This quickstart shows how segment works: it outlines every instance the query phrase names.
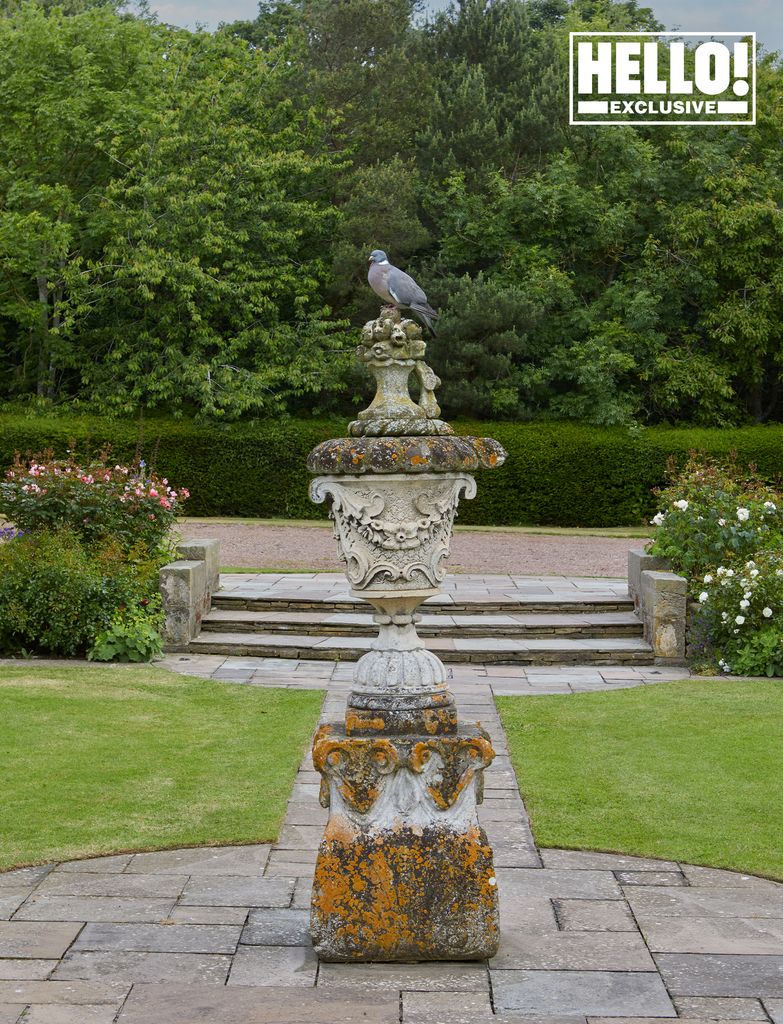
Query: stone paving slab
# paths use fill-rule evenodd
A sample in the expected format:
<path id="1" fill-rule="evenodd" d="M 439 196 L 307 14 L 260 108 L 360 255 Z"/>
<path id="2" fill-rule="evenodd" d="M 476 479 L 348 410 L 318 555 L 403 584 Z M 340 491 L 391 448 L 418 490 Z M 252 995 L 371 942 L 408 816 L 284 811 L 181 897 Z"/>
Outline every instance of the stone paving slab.
<path id="1" fill-rule="evenodd" d="M 674 995 L 717 996 L 739 996 L 783 998 L 783 956 L 743 955 L 656 954 L 655 959 L 659 970 L 670 992 Z"/>
<path id="2" fill-rule="evenodd" d="M 242 932 L 241 939 L 242 944 L 266 946 L 306 946 L 309 941 L 309 910 L 287 908 L 285 909 L 255 910 L 250 912 L 247 924 Z"/>
<path id="3" fill-rule="evenodd" d="M 677 888 L 664 887 L 646 890 L 628 886 L 627 895 L 632 909 L 638 920 L 659 917 L 689 917 L 693 918 L 714 917 L 739 918 L 745 917 L 783 919 L 783 885 L 779 884 L 775 890 L 745 888 L 729 889 L 689 887 Z"/>
<path id="4" fill-rule="evenodd" d="M 190 875 L 242 875 L 257 876 L 263 873 L 271 848 L 269 844 L 253 846 L 173 850 L 150 853 L 142 853 L 134 855 L 125 869 L 126 873 Z"/>
<path id="5" fill-rule="evenodd" d="M 184 887 L 181 904 L 191 906 L 229 906 L 284 907 L 289 906 L 294 886 L 294 879 L 289 877 L 271 877 L 255 878 L 243 876 L 212 876 L 207 878 L 201 877 L 194 878 Z"/>
<path id="6" fill-rule="evenodd" d="M 37 896 L 47 895 L 78 896 L 98 896 L 119 898 L 130 897 L 146 898 L 155 897 L 168 897 L 174 900 L 180 895 L 189 878 L 188 874 L 176 875 L 131 875 L 119 873 L 78 872 L 51 872 L 37 887 L 35 891 Z"/>
<path id="7" fill-rule="evenodd" d="M 15 920 L 47 921 L 80 921 L 143 922 L 153 923 L 167 918 L 174 905 L 173 898 L 155 899 L 130 898 L 53 896 L 31 896 L 16 913 Z"/>
<path id="8" fill-rule="evenodd" d="M 503 933 L 504 941 L 498 955 L 488 962 L 492 969 L 615 971 L 655 971 L 656 967 L 642 938 L 635 932 L 576 933 L 563 931 L 555 934 L 527 934 L 523 923 L 521 928 Z"/>
<path id="9" fill-rule="evenodd" d="M 0 891 L 7 887 L 14 888 L 37 885 L 52 869 L 52 865 L 46 865 L 37 867 L 22 868 L 4 872 L 0 872 Z"/>
<path id="10" fill-rule="evenodd" d="M 307 945 L 293 946 L 260 946 L 240 945 L 234 958 L 228 984 L 234 985 L 274 986 L 281 985 L 309 988 L 315 985 L 318 968 L 318 960 L 309 942 Z"/>
<path id="11" fill-rule="evenodd" d="M 60 960 L 54 959 L 45 959 L 27 958 L 23 959 L 9 958 L 2 958 L 0 962 L 0 982 L 7 980 L 42 980 L 48 977 L 58 964 Z"/>
<path id="12" fill-rule="evenodd" d="M 242 926 L 226 925 L 182 925 L 99 923 L 86 923 L 72 947 L 72 952 L 91 951 L 129 951 L 175 953 L 232 954 L 236 951 Z"/>
<path id="13" fill-rule="evenodd" d="M 86 858 L 68 862 L 64 862 L 53 867 L 51 872 L 58 873 L 70 873 L 74 872 L 79 873 L 92 872 L 104 874 L 109 873 L 123 873 L 133 858 L 133 854 L 125 854 L 121 855 L 109 855 L 101 857 Z"/>
<path id="14" fill-rule="evenodd" d="M 0 923 L 0 957 L 46 959 L 61 957 L 71 944 L 81 929 L 82 924 L 47 922 L 8 921 Z"/>
<path id="15" fill-rule="evenodd" d="M 663 983 L 657 973 L 596 971 L 528 970 L 491 971 L 495 1009 L 515 1010 L 530 1014 L 555 1014 L 617 1017 L 644 1016 L 663 1018 L 676 1017 L 676 1012 Z"/>
<path id="16" fill-rule="evenodd" d="M 114 1024 L 118 1007 L 109 1007 L 101 1005 L 83 1005 L 78 1007 L 37 1005 L 30 1007 L 23 1019 L 23 1024 Z"/>
<path id="17" fill-rule="evenodd" d="M 117 1006 L 125 997 L 129 990 L 129 985 L 110 982 L 56 981 L 31 982 L 0 982 L 0 1002 L 31 1004 L 64 1005 L 103 1004 Z"/>
<path id="18" fill-rule="evenodd" d="M 594 870 L 574 871 L 563 869 L 544 869 L 521 867 L 523 868 L 502 868 L 497 871 L 498 883 L 499 888 L 505 889 L 509 896 L 545 896 L 549 898 L 618 899 L 622 896 L 621 890 L 611 872 Z"/>
<path id="19" fill-rule="evenodd" d="M 559 926 L 563 931 L 590 932 L 637 932 L 637 925 L 626 903 L 622 901 L 556 899 L 552 901 Z"/>
<path id="20" fill-rule="evenodd" d="M 680 1017 L 733 1020 L 761 1020 L 766 1021 L 768 1017 L 759 999 L 745 998 L 717 997 L 713 998 L 705 997 L 676 997 L 673 1001 Z"/>
<path id="21" fill-rule="evenodd" d="M 485 963 L 460 963 L 456 964 L 444 963 L 410 964 L 345 964 L 321 963 L 318 976 L 318 988 L 351 989 L 361 993 L 371 994 L 391 992 L 396 994 L 403 990 L 432 992 L 439 990 L 473 992 L 485 992 L 487 985 L 487 972 Z"/>
<path id="22" fill-rule="evenodd" d="M 339 990 L 297 989 L 295 999 L 288 987 L 266 987 L 261 999 L 257 988 L 236 986 L 217 989 L 194 986 L 135 985 L 120 1015 L 121 1024 L 193 1024 L 197 1022 L 218 1022 L 222 1024 L 399 1024 L 399 997 L 395 994 L 390 995 L 378 994 L 371 999 L 357 998 L 355 992 L 344 992 Z"/>
<path id="23" fill-rule="evenodd" d="M 641 929 L 648 946 L 654 952 L 738 954 L 760 954 L 783 955 L 783 920 L 766 918 L 673 918 L 669 917 L 653 918 L 644 917 L 641 922 Z"/>
<path id="24" fill-rule="evenodd" d="M 407 1024 L 467 1024 L 492 1019 L 493 1013 L 488 993 L 444 992 L 433 992 L 403 991 L 402 996 L 402 1018 Z"/>
<path id="25" fill-rule="evenodd" d="M 131 984 L 165 982 L 194 984 L 207 983 L 220 986 L 224 985 L 231 965 L 231 956 L 224 955 L 123 951 L 67 953 L 55 971 L 53 977 L 58 980 L 100 980 L 111 979 Z"/>

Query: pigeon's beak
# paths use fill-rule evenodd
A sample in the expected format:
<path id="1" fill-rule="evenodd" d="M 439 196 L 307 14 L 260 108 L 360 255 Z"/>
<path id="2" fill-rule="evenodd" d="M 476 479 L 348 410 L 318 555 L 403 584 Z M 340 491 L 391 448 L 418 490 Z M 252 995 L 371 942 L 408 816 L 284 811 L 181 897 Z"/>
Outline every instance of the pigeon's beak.
<path id="1" fill-rule="evenodd" d="M 372 262 L 372 256 L 369 256 L 368 258 L 368 262 Z"/>

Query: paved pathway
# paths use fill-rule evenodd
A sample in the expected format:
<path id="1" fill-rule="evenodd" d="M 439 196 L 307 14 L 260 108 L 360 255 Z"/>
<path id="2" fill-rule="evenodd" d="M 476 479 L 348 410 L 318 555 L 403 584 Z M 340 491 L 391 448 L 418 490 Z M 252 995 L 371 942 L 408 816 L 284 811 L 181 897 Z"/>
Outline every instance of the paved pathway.
<path id="1" fill-rule="evenodd" d="M 505 695 L 566 693 L 592 690 L 617 689 L 687 678 L 691 675 L 687 668 L 644 666 L 531 666 L 490 664 L 486 665 L 446 665 L 454 690 L 463 685 L 472 685 L 486 694 Z M 155 664 L 181 673 L 256 686 L 271 686 L 321 689 L 334 684 L 345 684 L 352 679 L 356 667 L 353 663 L 294 659 L 170 654 Z"/>
<path id="2" fill-rule="evenodd" d="M 0 874 L 0 878 L 0 1024 L 228 1024 L 353 1024 L 447 1024 L 534 1021 L 544 1024 L 648 1023 L 673 1016 L 686 1021 L 783 1021 L 783 885 L 744 875 L 640 858 L 535 849 L 490 692 L 541 692 L 526 672 L 509 677 L 454 670 L 454 689 L 464 716 L 484 721 L 499 755 L 488 772 L 481 816 L 495 849 L 502 915 L 502 951 L 488 964 L 372 965 L 319 965 L 307 941 L 307 911 L 313 862 L 326 815 L 317 802 L 318 778 L 305 758 L 293 789 L 284 825 L 276 845 L 177 851 L 110 857 Z M 350 666 L 271 665 L 251 672 L 222 660 L 224 676 L 257 685 L 279 685 L 285 667 L 292 685 L 328 685 L 323 717 L 337 719 L 343 711 Z M 213 663 L 184 666 L 207 674 Z M 646 669 L 636 683 L 653 682 Z"/>

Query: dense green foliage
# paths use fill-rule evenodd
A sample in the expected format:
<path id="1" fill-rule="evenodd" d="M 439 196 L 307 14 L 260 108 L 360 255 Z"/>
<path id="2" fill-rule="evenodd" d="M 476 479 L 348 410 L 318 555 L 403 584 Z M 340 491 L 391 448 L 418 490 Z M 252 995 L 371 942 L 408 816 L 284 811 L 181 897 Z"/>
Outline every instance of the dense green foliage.
<path id="1" fill-rule="evenodd" d="M 0 654 L 37 653 L 55 655 L 83 655 L 89 651 L 98 635 L 109 628 L 118 613 L 138 614 L 154 626 L 158 587 L 159 561 L 145 557 L 139 552 L 132 558 L 113 541 L 94 542 L 88 547 L 71 531 L 63 529 L 57 531 L 41 530 L 0 543 Z"/>
<path id="2" fill-rule="evenodd" d="M 783 774 L 779 769 L 779 750 L 783 734 L 779 681 L 725 680 L 682 680 L 612 692 L 532 697 L 499 697 L 497 701 L 508 740 L 509 751 L 538 845 L 633 854 L 755 873 L 783 880 L 783 849 L 778 839 L 783 825 Z"/>
<path id="3" fill-rule="evenodd" d="M 0 713 L 4 726 L 0 757 L 4 804 L 3 827 L 0 831 L 0 869 L 128 851 L 273 841 L 277 836 L 292 783 L 318 717 L 323 694 L 311 691 L 238 686 L 151 668 L 37 666 L 28 664 L 0 667 Z"/>
<path id="4" fill-rule="evenodd" d="M 630 0 L 463 0 L 425 24 L 412 0 L 262 0 L 258 17 L 208 33 L 174 29 L 85 0 L 69 0 L 66 13 L 43 0 L 0 8 L 0 267 L 0 400 L 66 403 L 109 414 L 154 407 L 213 417 L 345 410 L 364 386 L 350 367 L 351 334 L 378 306 L 364 279 L 368 249 L 380 247 L 418 278 L 442 313 L 440 337 L 429 348 L 449 414 L 504 420 L 578 419 L 603 424 L 686 422 L 714 426 L 782 419 L 783 305 L 782 70 L 769 56 L 759 66 L 757 126 L 736 128 L 574 127 L 567 123 L 567 40 L 571 29 L 654 29 L 654 13 Z"/>
<path id="5" fill-rule="evenodd" d="M 633 433 L 618 427 L 597 427 L 555 422 L 528 424 L 464 421 L 456 424 L 459 433 L 496 437 L 509 452 L 504 467 L 482 474 L 477 498 L 460 506 L 459 523 L 486 525 L 542 524 L 565 526 L 601 526 L 628 525 L 650 520 L 658 505 L 651 489 L 665 484 L 668 458 L 673 454 L 684 464 L 691 449 L 724 456 L 736 449 L 742 463 L 756 463 L 760 474 L 770 482 L 783 475 L 783 428 L 772 426 L 719 429 L 647 428 Z M 191 492 L 186 514 L 197 516 L 252 516 L 274 518 L 323 518 L 324 506 L 313 506 L 308 497 L 309 474 L 304 466 L 308 452 L 322 440 L 345 434 L 344 420 L 288 420 L 214 426 L 162 418 L 133 423 L 86 417 L 30 417 L 0 414 L 0 465 L 12 463 L 15 451 L 39 451 L 47 446 L 63 454 L 74 438 L 80 452 L 96 451 L 110 441 L 113 459 L 132 462 L 141 457 L 176 488 L 186 482 Z"/>
<path id="6" fill-rule="evenodd" d="M 320 315 L 326 268 L 322 253 L 336 213 L 324 196 L 336 161 L 324 148 L 322 124 L 312 110 L 295 108 L 286 97 L 286 51 L 257 53 L 231 34 L 189 33 L 95 7 L 73 15 L 27 3 L 0 20 L 0 123 L 4 141 L 0 170 L 0 328 L 0 393 L 12 398 L 33 395 L 51 402 L 71 398 L 119 414 L 145 405 L 186 406 L 214 415 L 280 407 L 290 396 L 320 390 L 339 366 L 329 354 L 331 325 Z"/>

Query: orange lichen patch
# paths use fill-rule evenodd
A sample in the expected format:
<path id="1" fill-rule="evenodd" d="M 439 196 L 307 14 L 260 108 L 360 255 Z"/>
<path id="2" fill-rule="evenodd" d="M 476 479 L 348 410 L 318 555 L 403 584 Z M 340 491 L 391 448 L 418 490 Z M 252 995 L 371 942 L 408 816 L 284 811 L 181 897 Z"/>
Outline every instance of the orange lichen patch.
<path id="1" fill-rule="evenodd" d="M 430 459 L 426 456 L 418 455 L 412 455 L 410 458 L 410 464 L 414 466 L 427 465 Z"/>
<path id="2" fill-rule="evenodd" d="M 460 834 L 436 825 L 413 829 L 401 822 L 379 832 L 355 829 L 337 816 L 330 821 L 318 854 L 312 904 L 312 932 L 316 951 L 327 961 L 371 960 L 375 961 L 484 959 L 495 954 L 498 942 L 498 901 L 491 850 L 483 830 L 477 825 Z"/>
<path id="3" fill-rule="evenodd" d="M 346 712 L 345 721 L 346 735 L 351 735 L 358 732 L 383 732 L 386 727 L 385 719 L 374 714 L 365 712 L 348 709 Z"/>

